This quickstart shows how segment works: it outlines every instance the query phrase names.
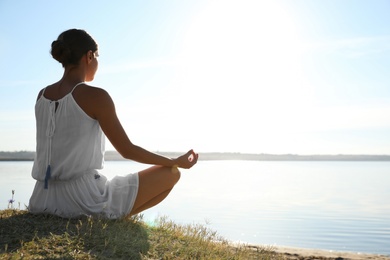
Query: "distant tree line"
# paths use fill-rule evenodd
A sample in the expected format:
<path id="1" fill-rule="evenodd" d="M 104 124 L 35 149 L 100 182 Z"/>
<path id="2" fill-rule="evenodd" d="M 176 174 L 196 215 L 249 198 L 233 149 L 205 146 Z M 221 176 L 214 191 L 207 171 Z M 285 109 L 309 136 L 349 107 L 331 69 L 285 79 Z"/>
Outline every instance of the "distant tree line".
<path id="1" fill-rule="evenodd" d="M 199 160 L 240 160 L 263 161 L 390 161 L 390 155 L 346 155 L 342 154 L 334 155 L 308 155 L 286 154 L 269 154 L 231 153 L 224 153 L 217 152 L 213 153 L 199 153 Z M 35 152 L 29 151 L 18 151 L 14 152 L 0 151 L 0 161 L 33 161 L 35 156 Z M 112 161 L 125 160 L 115 151 L 107 151 L 105 154 L 105 160 Z M 160 154 L 170 157 L 176 157 L 182 154 L 181 153 L 173 152 L 157 152 Z"/>

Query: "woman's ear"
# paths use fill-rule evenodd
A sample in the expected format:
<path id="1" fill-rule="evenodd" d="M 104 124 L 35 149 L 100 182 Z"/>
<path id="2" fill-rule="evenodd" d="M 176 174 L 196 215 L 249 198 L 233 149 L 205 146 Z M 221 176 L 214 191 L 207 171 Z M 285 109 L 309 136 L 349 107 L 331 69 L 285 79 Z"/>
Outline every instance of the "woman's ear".
<path id="1" fill-rule="evenodd" d="M 92 61 L 93 57 L 93 52 L 92 51 L 88 51 L 86 55 L 87 62 L 88 64 Z"/>

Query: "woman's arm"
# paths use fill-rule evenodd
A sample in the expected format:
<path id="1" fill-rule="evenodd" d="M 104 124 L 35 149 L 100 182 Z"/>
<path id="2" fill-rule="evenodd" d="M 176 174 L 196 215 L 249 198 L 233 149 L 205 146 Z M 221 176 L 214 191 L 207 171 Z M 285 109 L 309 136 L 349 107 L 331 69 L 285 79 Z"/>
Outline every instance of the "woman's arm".
<path id="1" fill-rule="evenodd" d="M 193 150 L 191 150 L 176 159 L 169 158 L 149 151 L 132 143 L 128 137 L 117 116 L 114 103 L 108 93 L 104 89 L 93 88 L 93 100 L 93 116 L 99 123 L 103 131 L 114 147 L 124 158 L 133 160 L 141 163 L 166 166 L 171 167 L 190 168 L 197 162 L 198 156 Z"/>

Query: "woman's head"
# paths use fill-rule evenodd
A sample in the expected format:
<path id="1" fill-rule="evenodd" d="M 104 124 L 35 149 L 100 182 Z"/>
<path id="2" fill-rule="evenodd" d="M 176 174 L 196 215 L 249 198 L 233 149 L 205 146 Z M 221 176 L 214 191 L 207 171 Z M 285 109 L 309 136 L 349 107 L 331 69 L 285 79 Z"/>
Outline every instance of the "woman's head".
<path id="1" fill-rule="evenodd" d="M 53 41 L 51 47 L 51 54 L 54 59 L 61 63 L 64 68 L 70 65 L 78 65 L 80 60 L 82 56 L 86 54 L 90 51 L 95 52 L 98 50 L 98 46 L 94 39 L 89 35 L 86 31 L 78 29 L 71 29 L 64 32 L 59 35 L 57 40 Z"/>

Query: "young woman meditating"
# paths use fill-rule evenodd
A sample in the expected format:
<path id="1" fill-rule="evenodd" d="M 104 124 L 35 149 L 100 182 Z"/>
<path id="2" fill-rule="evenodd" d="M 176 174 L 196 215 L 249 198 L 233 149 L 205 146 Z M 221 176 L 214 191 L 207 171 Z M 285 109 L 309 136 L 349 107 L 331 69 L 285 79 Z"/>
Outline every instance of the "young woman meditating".
<path id="1" fill-rule="evenodd" d="M 136 214 L 160 203 L 170 192 L 181 176 L 178 168 L 190 168 L 197 163 L 198 155 L 192 149 L 178 158 L 169 158 L 146 150 L 130 141 L 117 116 L 113 100 L 105 90 L 86 84 L 93 80 L 98 67 L 98 46 L 94 39 L 84 30 L 72 29 L 61 33 L 51 46 L 51 55 L 62 64 L 64 71 L 62 78 L 57 82 L 44 88 L 39 92 L 35 107 L 37 136 L 36 155 L 32 171 L 32 177 L 37 181 L 29 203 L 29 211 L 33 213 L 42 213 L 53 214 L 64 217 L 76 217 L 82 215 L 101 215 L 108 218 L 117 218 Z M 111 181 L 97 171 L 103 167 L 105 144 L 105 135 L 118 152 L 125 158 L 153 166 L 142 171 L 124 176 L 116 176 Z"/>

